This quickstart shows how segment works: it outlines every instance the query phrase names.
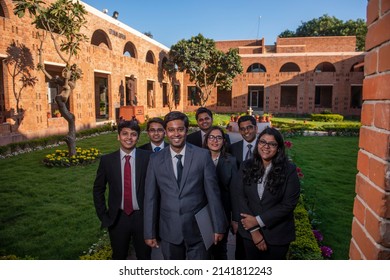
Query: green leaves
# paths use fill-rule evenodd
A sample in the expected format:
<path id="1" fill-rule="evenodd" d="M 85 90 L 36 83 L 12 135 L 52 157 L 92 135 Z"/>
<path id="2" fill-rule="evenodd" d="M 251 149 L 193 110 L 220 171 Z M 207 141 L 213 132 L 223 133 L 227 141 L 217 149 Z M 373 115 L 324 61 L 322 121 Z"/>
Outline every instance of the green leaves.
<path id="1" fill-rule="evenodd" d="M 190 81 L 194 82 L 199 90 L 199 95 L 203 106 L 207 101 L 213 88 L 220 86 L 224 88 L 230 88 L 232 83 L 232 79 L 238 74 L 242 73 L 242 67 L 240 58 L 237 50 L 230 50 L 226 53 L 216 49 L 214 40 L 206 38 L 201 33 L 188 40 L 181 40 L 176 44 L 172 46 L 168 56 L 172 64 L 177 65 L 178 70 L 182 72 L 185 71 L 190 77 Z"/>
<path id="2" fill-rule="evenodd" d="M 356 36 L 357 40 L 356 45 L 356 50 L 363 51 L 365 43 L 365 37 L 367 32 L 367 28 L 364 20 L 362 19 L 343 21 L 333 16 L 331 17 L 326 14 L 318 18 L 315 18 L 309 21 L 303 23 L 297 28 L 295 32 L 290 30 L 286 30 L 279 34 L 279 37 L 299 37 L 322 36 Z"/>

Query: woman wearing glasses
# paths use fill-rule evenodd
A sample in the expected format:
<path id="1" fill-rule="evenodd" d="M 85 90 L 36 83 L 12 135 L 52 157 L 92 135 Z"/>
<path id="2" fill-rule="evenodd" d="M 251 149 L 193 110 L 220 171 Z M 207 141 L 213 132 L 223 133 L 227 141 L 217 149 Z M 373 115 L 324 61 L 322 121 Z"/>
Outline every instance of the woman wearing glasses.
<path id="1" fill-rule="evenodd" d="M 209 149 L 211 157 L 216 167 L 218 183 L 220 189 L 222 202 L 228 222 L 231 222 L 232 213 L 231 200 L 231 191 L 233 179 L 237 174 L 237 162 L 236 158 L 226 152 L 226 148 L 227 142 L 225 133 L 219 126 L 213 126 L 205 136 L 203 147 Z M 229 227 L 225 231 L 224 238 L 220 242 L 212 246 L 209 251 L 212 259 L 221 260 L 227 259 L 227 240 L 229 232 Z"/>
<path id="2" fill-rule="evenodd" d="M 295 240 L 295 229 L 293 212 L 297 204 L 300 194 L 300 185 L 299 180 L 295 166 L 289 161 L 285 151 L 284 141 L 282 136 L 279 131 L 274 128 L 268 127 L 259 134 L 256 143 L 253 158 L 245 161 L 240 165 L 239 175 L 234 183 L 234 194 L 237 198 L 238 203 L 234 205 L 234 220 L 239 222 L 239 233 L 243 236 L 246 255 L 247 259 L 286 259 L 290 243 Z"/>

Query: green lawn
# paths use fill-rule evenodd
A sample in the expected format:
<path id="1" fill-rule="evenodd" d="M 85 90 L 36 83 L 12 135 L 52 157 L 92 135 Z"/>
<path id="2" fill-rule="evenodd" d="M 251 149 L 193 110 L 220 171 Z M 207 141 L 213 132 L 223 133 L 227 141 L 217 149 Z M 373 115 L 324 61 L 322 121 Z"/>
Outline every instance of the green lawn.
<path id="1" fill-rule="evenodd" d="M 0 255 L 14 254 L 20 257 L 29 256 L 39 259 L 76 259 L 102 236 L 99 221 L 95 213 L 92 198 L 92 187 L 98 162 L 85 166 L 66 168 L 47 168 L 41 162 L 45 155 L 63 146 L 34 152 L 0 160 L 1 179 L 0 192 Z M 315 201 L 315 210 L 322 223 L 319 227 L 324 234 L 325 244 L 334 248 L 334 259 L 348 259 L 354 189 L 356 169 L 357 137 L 297 137 L 290 140 L 295 144 L 291 151 L 298 166 L 302 168 L 305 175 L 304 182 L 305 194 L 311 201 Z M 96 147 L 106 154 L 118 148 L 116 132 L 103 135 L 78 141 L 77 146 L 84 148 Z M 146 135 L 142 133 L 141 142 L 145 141 Z"/>
<path id="2" fill-rule="evenodd" d="M 305 206 L 310 209 L 314 210 L 316 217 L 321 223 L 317 226 L 324 236 L 324 245 L 330 246 L 334 252 L 333 259 L 349 259 L 349 248 L 351 237 L 351 231 L 353 202 L 355 195 L 355 178 L 357 171 L 356 167 L 358 147 L 358 137 L 297 137 L 290 139 L 293 143 L 293 147 L 291 153 L 295 163 L 301 168 L 305 176 L 303 180 L 303 185 L 305 202 Z"/>

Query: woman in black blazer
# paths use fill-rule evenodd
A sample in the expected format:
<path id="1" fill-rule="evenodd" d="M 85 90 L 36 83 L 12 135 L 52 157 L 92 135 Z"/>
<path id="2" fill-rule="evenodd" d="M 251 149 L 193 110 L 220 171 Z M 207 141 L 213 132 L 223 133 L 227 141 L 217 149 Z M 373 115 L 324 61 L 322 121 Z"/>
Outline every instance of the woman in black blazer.
<path id="1" fill-rule="evenodd" d="M 224 208 L 227 220 L 230 222 L 232 221 L 232 214 L 231 192 L 233 179 L 237 174 L 237 161 L 235 157 L 227 153 L 226 154 L 227 140 L 224 131 L 218 126 L 213 126 L 205 136 L 203 147 L 209 149 L 211 156 L 216 168 L 217 177 L 221 195 L 222 204 Z M 212 246 L 209 251 L 212 259 L 221 260 L 227 260 L 227 242 L 229 231 L 229 227 L 227 227 L 222 240 L 217 244 Z"/>
<path id="2" fill-rule="evenodd" d="M 299 180 L 295 166 L 289 161 L 285 151 L 285 147 L 283 138 L 279 131 L 274 128 L 268 127 L 259 134 L 254 152 L 253 159 L 245 161 L 241 164 L 234 190 L 234 194 L 237 195 L 238 204 L 234 207 L 234 220 L 239 221 L 239 232 L 244 238 L 244 248 L 248 259 L 285 259 L 291 242 L 295 240 L 295 228 L 293 212 L 297 204 L 300 194 L 300 185 Z"/>

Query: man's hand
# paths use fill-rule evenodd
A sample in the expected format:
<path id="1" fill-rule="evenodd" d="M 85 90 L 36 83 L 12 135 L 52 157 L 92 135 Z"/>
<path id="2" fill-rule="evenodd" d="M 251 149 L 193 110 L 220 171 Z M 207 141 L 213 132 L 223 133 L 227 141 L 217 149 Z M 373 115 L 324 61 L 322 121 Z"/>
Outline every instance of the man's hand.
<path id="1" fill-rule="evenodd" d="M 223 239 L 224 235 L 225 234 L 215 233 L 214 236 L 214 244 L 216 245 L 217 243 Z"/>
<path id="2" fill-rule="evenodd" d="M 156 239 L 145 239 L 145 243 L 152 248 L 159 248 L 159 247 L 158 243 Z"/>
<path id="3" fill-rule="evenodd" d="M 251 215 L 243 213 L 241 213 L 241 218 L 242 216 L 241 222 L 245 230 L 249 230 L 249 229 L 259 225 L 255 217 Z"/>

